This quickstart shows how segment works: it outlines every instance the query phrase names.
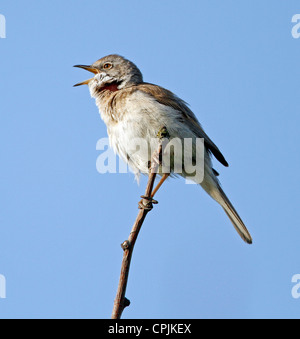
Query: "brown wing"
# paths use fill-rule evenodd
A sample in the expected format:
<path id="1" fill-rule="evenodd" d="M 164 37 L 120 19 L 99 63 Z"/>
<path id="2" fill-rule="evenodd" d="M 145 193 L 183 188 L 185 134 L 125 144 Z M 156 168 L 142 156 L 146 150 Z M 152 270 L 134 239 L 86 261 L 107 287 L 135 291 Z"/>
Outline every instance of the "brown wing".
<path id="1" fill-rule="evenodd" d="M 169 106 L 173 108 L 182 113 L 182 117 L 179 118 L 185 123 L 187 123 L 193 132 L 200 138 L 204 138 L 204 143 L 208 151 L 212 153 L 219 162 L 228 168 L 228 164 L 224 157 L 216 145 L 212 141 L 204 131 L 201 126 L 193 112 L 189 109 L 186 103 L 170 91 L 163 88 L 159 86 L 147 83 L 143 83 L 138 85 L 138 89 L 150 95 L 156 99 L 160 103 L 164 105 Z"/>

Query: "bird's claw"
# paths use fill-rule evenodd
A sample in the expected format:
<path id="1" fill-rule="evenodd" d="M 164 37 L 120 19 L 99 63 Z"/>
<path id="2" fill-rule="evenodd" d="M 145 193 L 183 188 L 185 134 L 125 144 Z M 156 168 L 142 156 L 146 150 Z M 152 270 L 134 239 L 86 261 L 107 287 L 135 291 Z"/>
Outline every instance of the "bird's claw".
<path id="1" fill-rule="evenodd" d="M 154 207 L 151 205 L 155 204 L 158 204 L 158 201 L 153 199 L 152 197 L 148 197 L 143 195 L 141 197 L 142 199 L 138 204 L 139 209 L 151 210 Z M 145 205 L 144 200 L 146 200 L 147 201 Z"/>

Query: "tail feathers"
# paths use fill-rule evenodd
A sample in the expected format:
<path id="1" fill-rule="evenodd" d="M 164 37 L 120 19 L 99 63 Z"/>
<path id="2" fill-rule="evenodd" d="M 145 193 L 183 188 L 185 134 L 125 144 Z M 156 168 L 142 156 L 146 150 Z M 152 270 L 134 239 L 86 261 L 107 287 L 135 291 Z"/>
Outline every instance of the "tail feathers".
<path id="1" fill-rule="evenodd" d="M 226 213 L 236 230 L 244 241 L 249 244 L 252 244 L 252 238 L 246 227 L 243 222 L 238 215 L 235 215 L 234 219 L 233 217 L 232 219 L 231 212 L 229 212 L 224 208 L 225 213 Z"/>
<path id="2" fill-rule="evenodd" d="M 250 244 L 252 243 L 252 239 L 245 225 L 233 206 L 222 189 L 219 183 L 217 178 L 212 172 L 208 171 L 205 173 L 208 173 L 201 184 L 202 188 L 216 201 L 221 205 L 238 233 L 241 237 L 246 243 Z"/>
<path id="3" fill-rule="evenodd" d="M 240 217 L 227 197 L 221 188 L 219 186 L 220 197 L 221 195 L 221 201 L 219 201 L 219 202 L 235 228 L 238 233 L 245 242 L 249 244 L 252 244 L 252 238 L 245 225 Z"/>

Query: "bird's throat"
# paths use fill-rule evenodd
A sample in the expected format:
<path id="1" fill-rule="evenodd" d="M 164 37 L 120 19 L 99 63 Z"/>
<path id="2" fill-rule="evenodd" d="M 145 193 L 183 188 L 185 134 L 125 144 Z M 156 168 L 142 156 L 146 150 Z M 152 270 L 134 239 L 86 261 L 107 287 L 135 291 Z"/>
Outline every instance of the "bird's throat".
<path id="1" fill-rule="evenodd" d="M 115 92 L 119 90 L 118 87 L 121 84 L 117 82 L 112 82 L 114 83 L 106 84 L 105 86 L 101 87 L 100 91 L 103 92 L 101 91 L 106 91 L 106 90 L 108 91 Z"/>

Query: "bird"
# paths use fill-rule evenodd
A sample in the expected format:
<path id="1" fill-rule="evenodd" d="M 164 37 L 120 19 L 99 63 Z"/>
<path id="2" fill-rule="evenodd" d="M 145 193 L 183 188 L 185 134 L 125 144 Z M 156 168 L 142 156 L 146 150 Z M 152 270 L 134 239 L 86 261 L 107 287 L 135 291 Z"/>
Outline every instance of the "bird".
<path id="1" fill-rule="evenodd" d="M 147 173 L 149 169 L 149 152 L 135 153 L 130 145 L 131 139 L 140 138 L 148 142 L 157 136 L 157 132 L 164 126 L 168 131 L 170 139 L 175 138 L 179 139 L 190 138 L 194 141 L 198 138 L 204 139 L 204 170 L 203 179 L 200 185 L 223 209 L 241 238 L 248 244 L 252 244 L 252 238 L 244 223 L 223 190 L 218 177 L 219 173 L 213 168 L 212 157 L 216 158 L 223 166 L 228 167 L 228 163 L 219 149 L 205 132 L 197 118 L 186 102 L 169 90 L 155 84 L 144 82 L 140 69 L 131 61 L 117 54 L 110 54 L 89 65 L 77 65 L 73 66 L 89 71 L 95 75 L 91 78 L 78 83 L 73 86 L 88 85 L 91 97 L 95 99 L 101 117 L 106 125 L 110 143 L 115 152 L 137 173 Z M 152 197 L 156 192 L 170 173 L 163 173 L 161 181 L 153 192 Z M 173 158 L 173 164 L 179 159 Z M 186 177 L 184 172 L 178 175 Z"/>

